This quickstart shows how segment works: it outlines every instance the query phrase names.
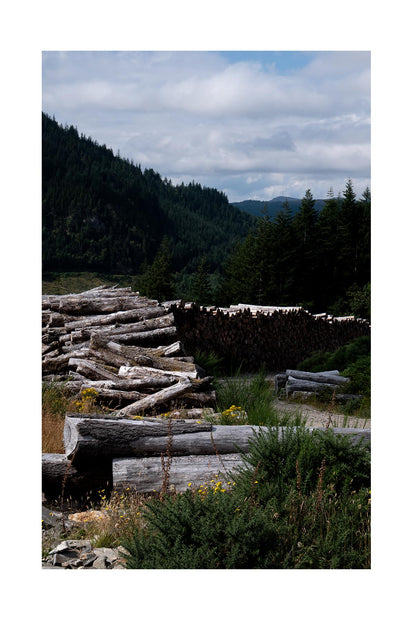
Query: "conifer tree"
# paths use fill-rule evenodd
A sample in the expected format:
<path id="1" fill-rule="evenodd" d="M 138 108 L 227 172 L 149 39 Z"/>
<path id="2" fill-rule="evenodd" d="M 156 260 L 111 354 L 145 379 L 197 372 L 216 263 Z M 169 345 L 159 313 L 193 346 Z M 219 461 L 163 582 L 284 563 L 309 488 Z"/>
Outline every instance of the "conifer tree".
<path id="1" fill-rule="evenodd" d="M 142 276 L 138 278 L 138 286 L 141 294 L 155 299 L 161 301 L 174 298 L 174 283 L 171 265 L 172 265 L 172 258 L 168 238 L 164 237 L 152 264 L 146 270 Z"/>
<path id="2" fill-rule="evenodd" d="M 191 297 L 193 301 L 200 305 L 204 305 L 211 304 L 212 292 L 209 270 L 208 269 L 207 257 L 203 255 L 199 263 L 197 270 L 193 275 L 191 281 Z"/>

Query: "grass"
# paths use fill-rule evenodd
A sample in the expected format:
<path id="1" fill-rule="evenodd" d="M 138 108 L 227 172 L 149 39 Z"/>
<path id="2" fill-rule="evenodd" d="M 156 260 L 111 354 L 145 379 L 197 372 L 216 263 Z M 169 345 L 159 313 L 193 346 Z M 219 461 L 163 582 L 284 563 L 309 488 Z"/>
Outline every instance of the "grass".
<path id="1" fill-rule="evenodd" d="M 216 382 L 217 411 L 221 413 L 217 422 L 223 424 L 243 424 L 267 426 L 292 424 L 297 425 L 304 424 L 304 420 L 299 412 L 293 413 L 282 412 L 277 410 L 274 405 L 275 395 L 272 383 L 266 379 L 266 372 L 262 369 L 256 377 L 243 377 L 240 373 L 233 377 L 227 378 Z"/>
<path id="2" fill-rule="evenodd" d="M 49 272 L 43 274 L 42 281 L 42 293 L 50 295 L 61 295 L 69 293 L 79 293 L 92 288 L 103 285 L 107 285 L 132 286 L 133 277 L 125 275 L 110 275 L 88 272 L 75 272 L 55 273 Z"/>

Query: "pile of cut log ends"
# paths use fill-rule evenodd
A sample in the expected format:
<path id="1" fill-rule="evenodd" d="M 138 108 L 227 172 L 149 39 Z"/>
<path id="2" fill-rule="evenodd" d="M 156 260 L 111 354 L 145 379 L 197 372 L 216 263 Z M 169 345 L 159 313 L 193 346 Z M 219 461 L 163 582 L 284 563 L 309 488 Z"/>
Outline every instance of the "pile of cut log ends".
<path id="1" fill-rule="evenodd" d="M 189 488 L 210 483 L 218 478 L 227 485 L 238 468 L 244 464 L 243 455 L 249 452 L 250 443 L 260 429 L 266 434 L 266 429 L 247 425 L 217 426 L 205 420 L 162 420 L 158 418 L 120 419 L 110 415 L 80 415 L 68 414 L 65 421 L 64 436 L 65 455 L 43 454 L 43 490 L 46 496 L 60 495 L 63 485 L 66 493 L 74 496 L 104 489 L 131 490 L 144 494 L 176 491 L 182 492 Z M 351 436 L 353 442 L 361 442 L 368 447 L 370 443 L 370 430 L 343 428 L 333 428 L 334 433 Z M 284 433 L 284 428 L 278 428 L 278 434 Z M 327 430 L 314 430 L 322 433 Z"/>
<path id="2" fill-rule="evenodd" d="M 345 393 L 346 387 L 350 380 L 349 378 L 341 376 L 338 370 L 332 370 L 316 373 L 287 369 L 285 373 L 277 374 L 274 379 L 276 392 L 283 394 L 287 397 L 298 398 L 307 398 L 314 395 L 328 394 L 332 394 L 332 398 L 339 403 L 354 400 L 359 400 L 363 397 L 359 395 Z"/>
<path id="3" fill-rule="evenodd" d="M 117 416 L 121 418 L 139 415 L 161 413 L 168 409 L 185 410 L 184 414 L 189 418 L 192 411 L 211 406 L 215 401 L 215 393 L 212 387 L 212 377 L 205 377 L 204 371 L 194 363 L 194 359 L 186 355 L 183 344 L 178 338 L 173 314 L 168 310 L 168 306 L 141 296 L 127 288 L 105 285 L 77 294 L 42 296 L 42 375 L 45 382 L 54 382 L 63 387 L 69 393 L 80 398 L 84 390 L 93 389 L 98 403 L 117 411 Z"/>

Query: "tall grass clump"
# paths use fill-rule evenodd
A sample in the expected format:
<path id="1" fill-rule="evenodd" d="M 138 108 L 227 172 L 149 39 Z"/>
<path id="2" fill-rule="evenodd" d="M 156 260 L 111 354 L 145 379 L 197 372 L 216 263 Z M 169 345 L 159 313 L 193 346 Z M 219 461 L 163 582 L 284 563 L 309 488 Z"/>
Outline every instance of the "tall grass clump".
<path id="1" fill-rule="evenodd" d="M 42 383 L 42 452 L 47 453 L 64 453 L 63 440 L 63 434 L 65 415 L 69 408 L 70 401 L 63 388 L 54 382 Z"/>
<path id="2" fill-rule="evenodd" d="M 142 510 L 143 523 L 122 541 L 127 553 L 127 568 L 231 569 L 264 568 L 370 568 L 370 460 L 368 447 L 353 444 L 349 438 L 336 436 L 329 430 L 317 434 L 305 429 L 280 429 L 257 432 L 251 443 L 249 454 L 244 457 L 244 465 L 233 477 L 233 484 L 206 484 L 196 489 L 190 488 L 184 493 L 150 500 Z"/>
<path id="3" fill-rule="evenodd" d="M 239 374 L 216 383 L 216 399 L 217 411 L 223 413 L 217 422 L 224 424 L 236 424 L 263 425 L 281 425 L 291 423 L 298 425 L 302 423 L 301 415 L 295 415 L 293 421 L 291 413 L 279 413 L 274 406 L 275 396 L 274 389 L 271 382 L 267 380 L 265 371 L 263 369 L 253 378 L 243 376 Z M 245 414 L 241 417 L 236 417 L 232 420 L 229 414 L 235 407 Z"/>

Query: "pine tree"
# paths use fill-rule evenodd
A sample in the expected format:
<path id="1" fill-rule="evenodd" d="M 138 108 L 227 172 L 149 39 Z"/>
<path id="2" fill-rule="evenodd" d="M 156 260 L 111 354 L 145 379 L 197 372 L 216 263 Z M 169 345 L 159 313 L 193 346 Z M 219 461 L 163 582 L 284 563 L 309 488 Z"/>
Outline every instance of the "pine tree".
<path id="1" fill-rule="evenodd" d="M 209 270 L 208 269 L 207 257 L 204 254 L 199 263 L 196 273 L 192 275 L 191 284 L 191 297 L 193 301 L 200 305 L 206 305 L 211 304 L 212 292 Z"/>
<path id="2" fill-rule="evenodd" d="M 172 265 L 172 260 L 168 238 L 164 237 L 152 264 L 146 270 L 142 276 L 138 278 L 138 286 L 141 293 L 146 296 L 161 301 L 174 298 L 174 283 L 171 265 Z"/>

